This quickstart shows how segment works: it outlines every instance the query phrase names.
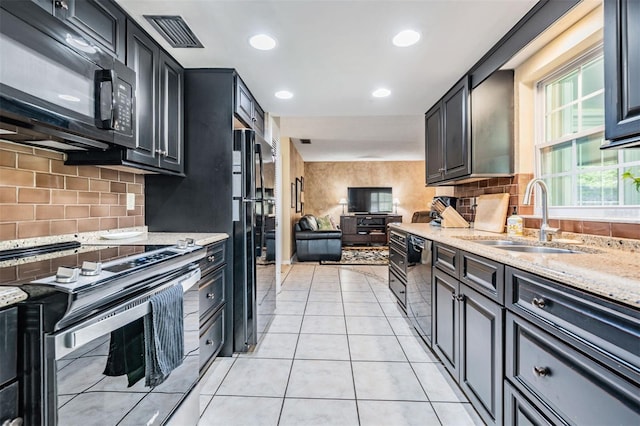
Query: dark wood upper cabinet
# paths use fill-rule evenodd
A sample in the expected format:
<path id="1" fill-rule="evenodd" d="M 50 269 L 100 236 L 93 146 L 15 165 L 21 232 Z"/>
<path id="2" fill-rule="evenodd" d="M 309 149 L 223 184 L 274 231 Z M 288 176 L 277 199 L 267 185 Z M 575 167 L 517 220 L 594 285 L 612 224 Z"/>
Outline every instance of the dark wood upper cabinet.
<path id="1" fill-rule="evenodd" d="M 156 162 L 158 112 L 155 106 L 158 101 L 158 75 L 157 71 L 159 55 L 159 49 L 153 40 L 143 31 L 133 24 L 127 30 L 127 65 L 136 71 L 136 100 L 137 122 L 136 142 L 135 149 L 126 154 L 129 160 L 145 164 L 155 164 Z"/>
<path id="2" fill-rule="evenodd" d="M 125 38 L 126 16 L 114 3 L 108 0 L 54 0 L 53 5 L 54 15 L 63 20 L 76 29 L 89 36 L 103 48 L 124 63 L 125 56 Z"/>
<path id="3" fill-rule="evenodd" d="M 427 184 L 441 183 L 470 173 L 469 130 L 468 118 L 469 104 L 469 81 L 466 77 L 461 80 L 435 105 L 427 113 L 425 118 L 426 130 L 425 128 L 426 170 Z"/>
<path id="4" fill-rule="evenodd" d="M 444 97 L 442 101 L 443 109 L 444 153 L 444 162 L 443 179 L 447 180 L 470 174 L 471 170 L 469 143 L 469 80 L 466 76 L 454 86 Z"/>
<path id="5" fill-rule="evenodd" d="M 136 149 L 127 151 L 127 160 L 165 170 L 179 173 L 183 171 L 183 70 L 181 66 L 159 48 L 157 44 L 138 26 L 131 22 L 127 29 L 127 65 L 136 71 L 138 84 L 136 92 L 138 129 Z"/>
<path id="6" fill-rule="evenodd" d="M 125 62 L 126 24 L 126 15 L 115 3 L 109 0 L 30 0 L 31 4 L 35 4 L 50 14 L 65 22 L 75 30 L 88 37 L 107 53 L 121 61 Z"/>
<path id="7" fill-rule="evenodd" d="M 426 183 L 440 185 L 470 179 L 505 176 L 510 176 L 513 172 L 513 96 L 514 88 L 513 71 L 496 71 L 471 91 L 468 77 L 463 78 L 445 94 L 443 98 L 425 114 Z"/>
<path id="8" fill-rule="evenodd" d="M 183 102 L 183 68 L 167 54 L 161 51 L 159 63 L 159 97 L 160 101 L 158 106 L 159 116 L 159 145 L 162 153 L 158 158 L 160 168 L 179 172 L 183 170 Z"/>
<path id="9" fill-rule="evenodd" d="M 442 108 L 441 103 L 437 103 L 425 114 L 425 125 L 426 173 L 426 184 L 436 183 L 442 180 L 443 162 L 442 137 Z"/>
<path id="10" fill-rule="evenodd" d="M 604 64 L 605 72 L 605 137 L 606 141 L 602 148 L 614 148 L 634 146 L 640 146 L 640 42 L 640 2 L 636 0 L 604 0 Z"/>
<path id="11" fill-rule="evenodd" d="M 240 77 L 236 75 L 235 82 L 235 114 L 246 126 L 256 131 L 257 134 L 264 135 L 265 122 L 264 117 L 264 112 Z"/>

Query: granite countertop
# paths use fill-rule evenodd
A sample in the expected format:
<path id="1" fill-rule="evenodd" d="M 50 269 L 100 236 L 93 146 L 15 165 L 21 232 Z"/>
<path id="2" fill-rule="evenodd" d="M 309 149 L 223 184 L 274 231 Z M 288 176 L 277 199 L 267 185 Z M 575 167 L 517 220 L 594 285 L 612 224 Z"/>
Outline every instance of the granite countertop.
<path id="1" fill-rule="evenodd" d="M 180 239 L 191 238 L 195 240 L 195 244 L 200 245 L 206 245 L 227 239 L 229 236 L 225 233 L 202 233 L 180 232 L 143 232 L 141 235 L 130 238 L 120 239 L 105 239 L 100 236 L 88 238 L 80 241 L 84 244 L 93 245 L 156 245 L 175 244 Z M 111 233 L 116 235 L 116 232 Z"/>
<path id="2" fill-rule="evenodd" d="M 572 254 L 548 254 L 516 252 L 479 244 L 473 241 L 480 239 L 512 239 L 502 234 L 459 228 L 443 228 L 423 223 L 405 223 L 403 224 L 391 224 L 390 227 L 401 230 L 500 262 L 562 283 L 637 309 L 640 308 L 640 240 L 628 240 L 616 239 L 608 242 L 604 241 L 595 242 L 587 238 L 575 245 L 563 240 L 548 245 L 567 247 L 584 252 Z M 533 244 L 537 243 L 537 239 L 517 237 Z M 610 247 L 623 246 L 624 250 Z"/>
<path id="3" fill-rule="evenodd" d="M 148 232 L 147 226 L 139 226 L 130 228 L 113 230 L 60 235 L 25 239 L 0 241 L 0 250 L 14 249 L 18 248 L 39 246 L 40 245 L 72 241 L 77 241 L 83 244 L 92 245 L 170 245 L 175 244 L 179 239 L 194 238 L 196 245 L 205 245 L 228 239 L 229 235 L 225 233 L 206 233 L 184 232 Z M 106 239 L 102 237 L 105 235 L 127 234 L 128 233 L 135 233 L 140 234 L 130 238 L 114 239 Z"/>

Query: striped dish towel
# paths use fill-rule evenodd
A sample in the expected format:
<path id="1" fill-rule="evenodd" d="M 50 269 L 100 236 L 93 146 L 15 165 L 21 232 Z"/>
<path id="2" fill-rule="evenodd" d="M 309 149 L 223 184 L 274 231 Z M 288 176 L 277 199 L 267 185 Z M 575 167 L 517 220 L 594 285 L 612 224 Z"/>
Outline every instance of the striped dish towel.
<path id="1" fill-rule="evenodd" d="M 145 335 L 145 386 L 154 387 L 163 383 L 172 371 L 182 364 L 184 351 L 183 301 L 183 287 L 179 284 L 150 297 L 151 313 L 145 317 L 144 327 Z"/>

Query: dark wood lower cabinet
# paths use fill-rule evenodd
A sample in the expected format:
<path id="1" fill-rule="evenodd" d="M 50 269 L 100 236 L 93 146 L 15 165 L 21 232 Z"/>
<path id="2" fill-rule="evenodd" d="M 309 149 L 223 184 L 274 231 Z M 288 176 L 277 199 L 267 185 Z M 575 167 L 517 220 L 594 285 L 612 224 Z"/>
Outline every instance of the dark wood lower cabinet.
<path id="1" fill-rule="evenodd" d="M 640 365 L 638 361 L 640 330 L 638 310 L 566 285 L 435 242 L 433 246 L 432 293 L 432 349 L 461 388 L 484 422 L 491 425 L 640 425 Z"/>
<path id="2" fill-rule="evenodd" d="M 541 411 L 555 423 L 565 423 L 579 425 L 640 425 L 640 389 L 637 383 L 630 382 L 605 365 L 600 364 L 576 349 L 518 316 L 508 312 L 506 318 L 506 355 L 505 366 L 507 379 Z"/>
<path id="3" fill-rule="evenodd" d="M 458 297 L 459 303 L 459 329 L 460 342 L 459 383 L 485 422 L 498 425 L 502 424 L 503 343 L 503 309 L 500 305 L 461 283 Z"/>
<path id="4" fill-rule="evenodd" d="M 516 426 L 550 426 L 553 424 L 548 420 L 507 381 L 504 381 L 504 424 Z"/>
<path id="5" fill-rule="evenodd" d="M 447 369 L 457 381 L 484 421 L 488 424 L 502 424 L 503 340 L 503 309 L 500 305 L 434 267 L 433 280 L 433 329 L 432 340 L 433 348 Z"/>
<path id="6" fill-rule="evenodd" d="M 444 365 L 456 379 L 458 376 L 458 360 L 459 356 L 458 343 L 459 324 L 458 305 L 456 299 L 458 288 L 458 283 L 456 279 L 451 277 L 439 270 L 434 268 L 432 285 L 433 305 L 433 317 L 432 348 L 440 358 Z"/>

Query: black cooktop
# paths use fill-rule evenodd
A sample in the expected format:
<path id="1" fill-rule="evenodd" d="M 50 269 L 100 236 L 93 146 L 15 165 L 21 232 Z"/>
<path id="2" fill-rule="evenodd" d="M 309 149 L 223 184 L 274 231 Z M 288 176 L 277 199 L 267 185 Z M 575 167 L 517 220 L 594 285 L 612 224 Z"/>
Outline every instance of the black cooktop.
<path id="1" fill-rule="evenodd" d="M 168 247 L 167 245 L 116 245 L 112 246 L 98 245 L 82 245 L 76 241 L 62 243 L 50 244 L 40 246 L 14 249 L 0 251 L 0 285 L 19 285 L 50 276 L 55 275 L 59 266 L 78 267 L 85 262 L 100 262 L 104 263 L 119 259 Z M 126 270 L 132 266 L 128 262 L 112 266 L 116 269 L 110 272 L 118 272 Z M 139 265 L 144 258 L 135 259 Z"/>

